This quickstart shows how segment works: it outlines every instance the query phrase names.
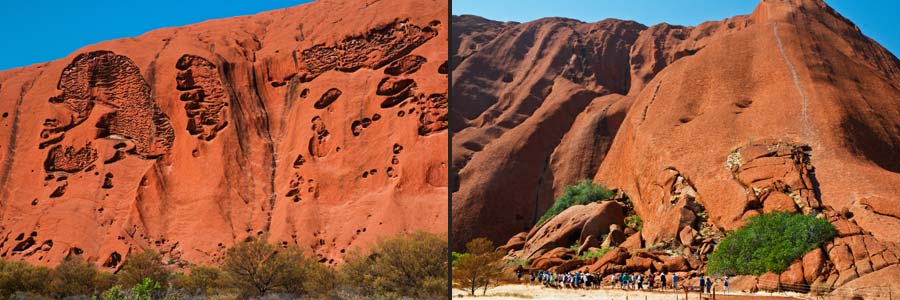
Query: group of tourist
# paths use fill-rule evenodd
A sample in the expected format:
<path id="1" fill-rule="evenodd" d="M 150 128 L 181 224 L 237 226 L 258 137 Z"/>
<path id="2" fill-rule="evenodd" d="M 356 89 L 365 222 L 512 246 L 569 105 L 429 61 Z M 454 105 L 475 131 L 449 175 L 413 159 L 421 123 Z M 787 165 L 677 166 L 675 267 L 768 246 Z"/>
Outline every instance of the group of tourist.
<path id="1" fill-rule="evenodd" d="M 546 287 L 557 288 L 590 289 L 601 288 L 603 283 L 603 275 L 598 272 L 575 272 L 557 273 L 542 270 L 531 272 L 526 280 L 532 283 L 539 283 Z M 611 287 L 629 290 L 656 290 L 679 289 L 679 276 L 675 273 L 667 274 L 663 272 L 646 274 L 640 273 L 624 273 L 612 274 L 610 278 Z M 712 293 L 713 287 L 719 280 L 718 278 L 715 283 L 709 276 L 700 276 L 698 280 L 700 290 L 705 293 Z M 721 280 L 723 291 L 727 293 L 729 286 L 729 278 L 724 276 Z M 523 270 L 516 270 L 516 277 L 521 281 L 524 275 Z"/>
<path id="2" fill-rule="evenodd" d="M 580 288 L 587 289 L 598 288 L 601 286 L 602 276 L 599 272 L 580 272 L 554 273 L 546 271 L 538 271 L 530 273 L 528 280 L 535 283 L 539 283 L 546 287 L 559 288 Z M 522 275 L 521 271 L 517 271 L 517 277 L 521 280 Z"/>

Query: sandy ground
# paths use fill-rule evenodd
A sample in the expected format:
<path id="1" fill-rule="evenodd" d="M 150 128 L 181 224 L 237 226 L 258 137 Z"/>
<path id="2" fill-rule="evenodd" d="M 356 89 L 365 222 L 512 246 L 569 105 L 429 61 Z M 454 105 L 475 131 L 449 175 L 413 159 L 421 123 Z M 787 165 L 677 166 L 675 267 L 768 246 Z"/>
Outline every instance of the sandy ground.
<path id="1" fill-rule="evenodd" d="M 452 299 L 459 299 L 514 300 L 528 299 L 547 300 L 560 300 L 569 299 L 594 300 L 685 300 L 684 292 L 649 292 L 627 291 L 615 289 L 581 290 L 559 289 L 546 288 L 538 286 L 512 285 L 505 285 L 489 289 L 486 296 L 482 296 L 480 289 L 474 298 L 462 290 L 454 289 Z M 739 293 L 726 296 L 720 295 L 715 296 L 717 300 L 765 299 L 769 300 L 806 299 L 798 295 L 772 294 L 765 293 L 747 294 Z M 691 293 L 686 300 L 699 299 L 697 293 Z"/>

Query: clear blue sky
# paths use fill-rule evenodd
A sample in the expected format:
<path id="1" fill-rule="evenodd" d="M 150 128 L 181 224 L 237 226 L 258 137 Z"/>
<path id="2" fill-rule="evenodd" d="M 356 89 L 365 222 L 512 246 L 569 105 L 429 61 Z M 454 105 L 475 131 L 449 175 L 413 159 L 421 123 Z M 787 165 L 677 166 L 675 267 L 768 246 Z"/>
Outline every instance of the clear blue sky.
<path id="1" fill-rule="evenodd" d="M 133 37 L 158 28 L 184 25 L 212 19 L 251 14 L 311 2 L 311 0 L 160 0 L 153 1 L 109 0 L 0 0 L 0 36 L 4 41 L 4 45 L 0 46 L 0 70 L 8 69 L 58 59 L 84 46 L 107 40 L 126 37 Z"/>
<path id="2" fill-rule="evenodd" d="M 722 19 L 736 15 L 750 14 L 760 0 L 682 0 L 678 1 L 662 0 L 454 0 L 452 9 L 454 15 L 469 14 L 476 15 L 495 20 L 525 22 L 544 17 L 566 17 L 589 22 L 597 21 L 607 18 L 613 18 L 637 21 L 648 26 L 662 22 L 681 25 L 696 25 L 704 21 Z M 880 43 L 895 55 L 900 54 L 900 25 L 896 24 L 900 16 L 900 1 L 894 0 L 825 0 L 829 5 L 856 24 L 866 35 Z"/>

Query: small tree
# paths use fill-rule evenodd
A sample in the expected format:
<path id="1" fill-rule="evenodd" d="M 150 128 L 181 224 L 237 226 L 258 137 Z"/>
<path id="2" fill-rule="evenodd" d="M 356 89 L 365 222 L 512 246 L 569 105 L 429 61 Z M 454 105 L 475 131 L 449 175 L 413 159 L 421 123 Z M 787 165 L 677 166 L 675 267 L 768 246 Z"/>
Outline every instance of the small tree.
<path id="1" fill-rule="evenodd" d="M 78 255 L 70 255 L 53 270 L 49 285 L 49 290 L 50 294 L 60 298 L 69 296 L 90 295 L 97 291 L 96 285 L 96 281 L 100 273 L 97 269 L 95 265 L 85 261 Z"/>
<path id="2" fill-rule="evenodd" d="M 492 242 L 485 238 L 476 238 L 466 244 L 466 253 L 460 256 L 456 261 L 453 268 L 453 282 L 454 286 L 468 291 L 470 295 L 474 295 L 476 290 L 483 287 L 485 292 L 490 284 L 492 279 L 497 278 L 502 274 L 502 265 L 499 260 L 504 256 L 502 252 L 494 250 L 494 246 Z"/>
<path id="3" fill-rule="evenodd" d="M 288 267 L 288 262 L 276 256 L 277 251 L 275 246 L 271 245 L 260 239 L 250 239 L 231 248 L 227 251 L 223 269 L 227 275 L 230 285 L 238 287 L 246 294 L 251 295 L 262 295 L 278 286 L 281 281 L 282 269 Z"/>
<path id="4" fill-rule="evenodd" d="M 167 286 L 168 281 L 171 274 L 165 267 L 159 254 L 152 250 L 148 249 L 141 252 L 128 256 L 123 267 L 117 274 L 119 279 L 119 283 L 125 287 L 129 288 L 142 283 L 148 278 L 162 286 Z"/>
<path id="5" fill-rule="evenodd" d="M 238 287 L 245 296 L 263 295 L 269 292 L 289 292 L 297 295 L 322 292 L 326 289 L 330 270 L 305 256 L 302 251 L 293 246 L 283 250 L 276 245 L 268 244 L 262 239 L 250 239 L 246 241 L 236 245 L 227 251 L 223 267 L 228 285 Z"/>

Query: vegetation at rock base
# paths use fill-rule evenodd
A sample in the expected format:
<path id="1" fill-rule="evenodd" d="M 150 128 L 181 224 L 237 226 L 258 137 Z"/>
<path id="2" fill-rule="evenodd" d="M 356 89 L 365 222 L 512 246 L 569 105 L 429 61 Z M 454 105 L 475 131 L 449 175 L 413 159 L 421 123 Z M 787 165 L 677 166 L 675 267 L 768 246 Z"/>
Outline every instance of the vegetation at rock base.
<path id="1" fill-rule="evenodd" d="M 639 232 L 642 230 L 643 226 L 643 222 L 639 215 L 635 214 L 634 214 L 625 218 L 624 222 L 626 227 L 634 229 L 634 230 Z"/>
<path id="2" fill-rule="evenodd" d="M 826 220 L 809 215 L 797 214 L 778 211 L 757 216 L 751 217 L 743 227 L 729 234 L 717 247 L 708 260 L 707 271 L 712 274 L 743 275 L 741 274 L 760 275 L 767 272 L 780 273 L 787 269 L 792 262 L 835 236 L 835 227 Z"/>
<path id="3" fill-rule="evenodd" d="M 574 185 L 567 186 L 564 192 L 544 214 L 538 221 L 536 226 L 539 226 L 573 205 L 583 205 L 604 200 L 608 200 L 615 196 L 615 192 L 601 185 L 595 184 L 587 179 L 585 179 Z"/>
<path id="4" fill-rule="evenodd" d="M 499 261 L 505 254 L 501 251 L 496 251 L 492 241 L 485 238 L 477 238 L 470 241 L 466 244 L 466 251 L 454 264 L 452 271 L 453 286 L 468 291 L 471 296 L 481 287 L 485 292 L 491 284 L 497 284 L 497 282 L 492 282 L 492 279 L 499 278 L 502 272 L 503 264 Z"/>
<path id="5" fill-rule="evenodd" d="M 145 250 L 129 256 L 121 270 L 117 274 L 118 280 L 121 285 L 129 287 L 143 283 L 148 278 L 165 287 L 169 281 L 170 273 L 163 264 L 161 255 L 155 251 L 149 250 Z"/>
<path id="6" fill-rule="evenodd" d="M 602 247 L 604 248 L 595 249 L 592 251 L 586 251 L 583 253 L 579 255 L 579 259 L 586 260 L 594 258 L 599 258 L 603 256 L 613 248 L 611 247 Z"/>
<path id="7" fill-rule="evenodd" d="M 227 251 L 221 269 L 209 266 L 196 265 L 183 272 L 174 270 L 170 264 L 164 263 L 161 255 L 152 251 L 139 251 L 127 256 L 122 268 L 115 274 L 99 270 L 96 264 L 86 261 L 79 255 L 71 255 L 54 268 L 31 265 L 25 262 L 0 260 L 0 299 L 83 299 L 106 300 L 189 300 L 212 299 L 384 299 L 408 298 L 417 299 L 447 299 L 447 258 L 448 244 L 446 238 L 440 235 L 425 233 L 415 233 L 381 240 L 367 255 L 357 253 L 347 256 L 347 264 L 335 269 L 320 264 L 294 246 L 267 243 L 262 239 L 249 239 L 235 245 Z"/>
<path id="8" fill-rule="evenodd" d="M 445 299 L 449 297 L 447 287 L 448 277 L 447 270 L 448 266 L 447 257 L 449 246 L 446 237 L 421 232 L 381 240 L 372 250 L 373 254 L 365 256 L 353 254 L 347 256 L 347 262 L 341 270 L 342 275 L 348 286 L 355 287 L 357 293 L 364 295 L 370 295 L 378 298 L 393 299 L 405 297 L 432 299 Z"/>

